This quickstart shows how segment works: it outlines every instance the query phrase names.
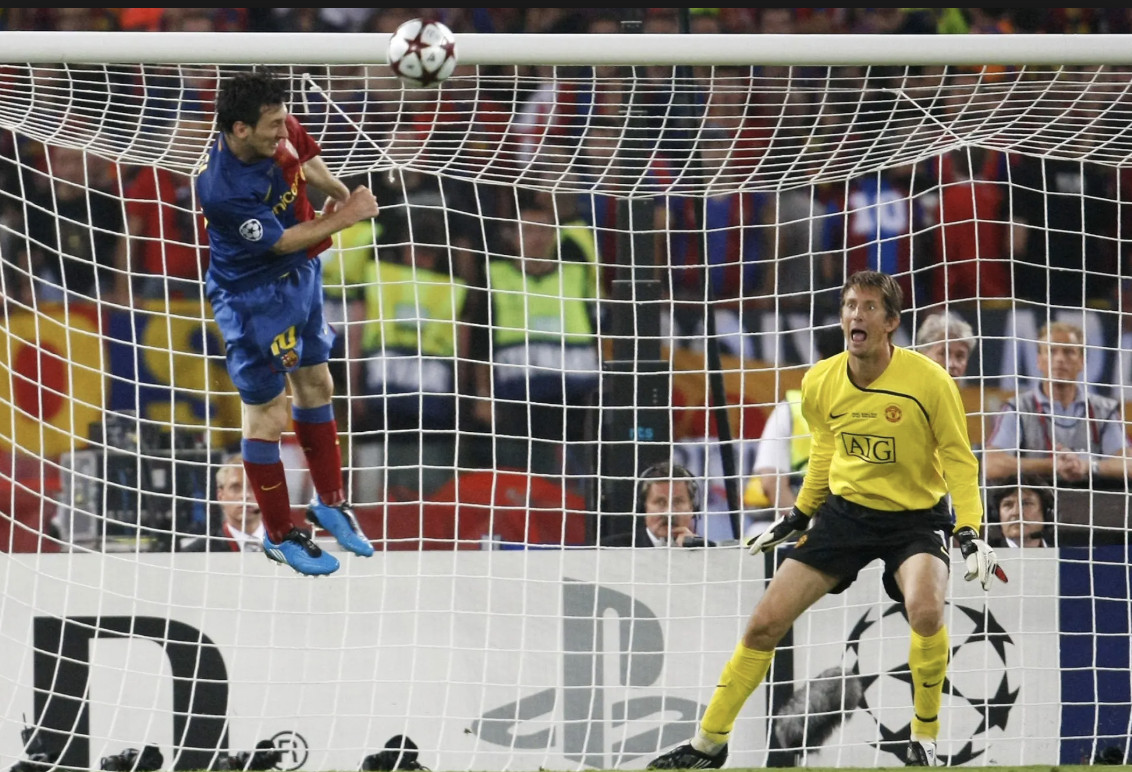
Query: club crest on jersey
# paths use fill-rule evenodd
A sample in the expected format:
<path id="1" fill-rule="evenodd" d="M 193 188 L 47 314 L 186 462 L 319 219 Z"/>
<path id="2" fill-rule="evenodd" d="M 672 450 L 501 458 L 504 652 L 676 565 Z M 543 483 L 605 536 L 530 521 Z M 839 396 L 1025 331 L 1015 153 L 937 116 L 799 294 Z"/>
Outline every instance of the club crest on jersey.
<path id="1" fill-rule="evenodd" d="M 843 432 L 840 437 L 846 454 L 874 464 L 895 464 L 895 439 L 891 437 L 847 433 Z"/>
<path id="2" fill-rule="evenodd" d="M 898 423 L 902 418 L 902 410 L 896 405 L 888 405 L 884 412 L 886 420 L 892 423 Z"/>
<path id="3" fill-rule="evenodd" d="M 282 354 L 280 360 L 284 369 L 288 371 L 292 370 L 298 363 L 298 354 L 293 350 L 288 350 Z"/>
<path id="4" fill-rule="evenodd" d="M 261 240 L 264 234 L 263 227 L 259 220 L 253 218 L 246 221 L 239 226 L 239 233 L 245 240 L 254 242 Z"/>

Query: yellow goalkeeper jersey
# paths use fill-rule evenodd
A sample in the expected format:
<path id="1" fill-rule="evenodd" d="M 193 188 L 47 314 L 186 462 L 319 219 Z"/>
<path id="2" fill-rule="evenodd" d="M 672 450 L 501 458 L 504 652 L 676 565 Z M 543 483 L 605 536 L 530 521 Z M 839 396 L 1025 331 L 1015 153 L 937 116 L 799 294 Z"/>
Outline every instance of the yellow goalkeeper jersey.
<path id="1" fill-rule="evenodd" d="M 892 360 L 882 375 L 866 388 L 855 386 L 849 377 L 847 351 L 816 363 L 802 380 L 802 409 L 812 434 L 811 458 L 796 505 L 802 512 L 813 515 L 831 492 L 866 507 L 887 511 L 929 509 L 950 492 L 958 526 L 980 527 L 984 513 L 978 484 L 978 463 L 970 446 L 964 410 L 958 388 L 948 373 L 924 355 L 894 346 Z"/>

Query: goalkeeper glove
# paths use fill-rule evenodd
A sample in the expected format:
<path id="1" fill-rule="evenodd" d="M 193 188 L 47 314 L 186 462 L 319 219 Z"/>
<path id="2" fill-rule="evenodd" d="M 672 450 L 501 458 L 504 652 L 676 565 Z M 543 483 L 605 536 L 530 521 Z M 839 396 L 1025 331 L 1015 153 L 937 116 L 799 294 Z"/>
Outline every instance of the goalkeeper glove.
<path id="1" fill-rule="evenodd" d="M 755 555 L 769 551 L 781 543 L 804 532 L 808 528 L 811 518 L 803 513 L 795 506 L 788 515 L 781 516 L 774 522 L 760 535 L 748 543 L 750 555 Z"/>
<path id="2" fill-rule="evenodd" d="M 991 574 L 998 577 L 1004 583 L 1008 581 L 1006 574 L 998 564 L 995 552 L 985 541 L 979 538 L 976 530 L 968 526 L 964 526 L 956 531 L 954 535 L 958 542 L 962 554 L 966 562 L 966 571 L 965 578 L 968 582 L 977 577 L 985 591 L 989 588 Z"/>

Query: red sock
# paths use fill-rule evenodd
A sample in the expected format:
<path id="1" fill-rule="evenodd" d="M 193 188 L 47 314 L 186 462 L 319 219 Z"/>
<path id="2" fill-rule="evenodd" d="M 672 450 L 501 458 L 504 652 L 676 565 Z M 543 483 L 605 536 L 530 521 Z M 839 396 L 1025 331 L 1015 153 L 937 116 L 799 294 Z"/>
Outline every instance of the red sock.
<path id="1" fill-rule="evenodd" d="M 329 506 L 335 506 L 344 502 L 345 498 L 342 471 L 341 451 L 339 443 L 336 420 L 317 422 L 308 422 L 295 419 L 293 423 L 296 436 L 306 458 L 314 487 L 323 503 Z"/>
<path id="2" fill-rule="evenodd" d="M 252 463 L 245 459 L 243 463 L 248 481 L 252 488 L 255 499 L 260 508 L 266 532 L 272 542 L 279 544 L 293 526 L 291 518 L 290 500 L 282 460 L 266 464 Z"/>

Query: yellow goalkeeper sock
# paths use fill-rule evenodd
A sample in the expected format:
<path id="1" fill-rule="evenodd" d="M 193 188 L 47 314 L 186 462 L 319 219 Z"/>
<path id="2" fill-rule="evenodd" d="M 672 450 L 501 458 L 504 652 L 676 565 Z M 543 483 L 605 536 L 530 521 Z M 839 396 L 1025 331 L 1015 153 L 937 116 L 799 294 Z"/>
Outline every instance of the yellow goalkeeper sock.
<path id="1" fill-rule="evenodd" d="M 915 738 L 936 740 L 939 734 L 938 716 L 941 704 L 942 693 L 949 657 L 949 639 L 946 626 L 930 636 L 922 637 L 912 630 L 909 657 L 909 665 L 913 681 L 914 715 L 911 725 L 911 734 Z"/>
<path id="2" fill-rule="evenodd" d="M 725 666 L 701 722 L 701 736 L 715 743 L 725 743 L 732 730 L 737 716 L 748 698 L 764 679 L 770 667 L 774 652 L 749 649 L 740 642 L 736 647 L 731 658 Z"/>

